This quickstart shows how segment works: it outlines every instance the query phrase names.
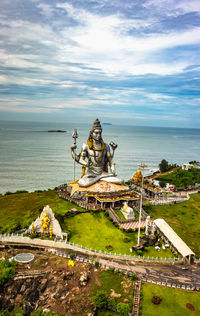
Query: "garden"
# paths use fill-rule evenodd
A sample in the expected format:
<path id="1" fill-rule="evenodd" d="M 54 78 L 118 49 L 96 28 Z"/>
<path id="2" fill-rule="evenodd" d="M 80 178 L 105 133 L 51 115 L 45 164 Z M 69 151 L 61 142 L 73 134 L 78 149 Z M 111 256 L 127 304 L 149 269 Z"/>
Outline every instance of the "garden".
<path id="1" fill-rule="evenodd" d="M 141 308 L 140 315 L 143 316 L 150 316 L 148 315 L 155 316 L 159 315 L 166 316 L 172 315 L 174 316 L 187 315 L 191 315 L 195 316 L 200 315 L 200 307 L 199 302 L 200 298 L 200 294 L 198 293 L 163 287 L 146 283 L 143 283 L 141 291 Z"/>
<path id="2" fill-rule="evenodd" d="M 11 233 L 21 229 L 26 228 L 39 216 L 45 205 L 49 205 L 52 209 L 60 223 L 63 230 L 69 234 L 69 241 L 76 244 L 95 250 L 126 255 L 132 255 L 150 257 L 170 258 L 175 257 L 169 249 L 156 251 L 153 246 L 146 248 L 142 252 L 141 250 L 130 252 L 130 248 L 137 243 L 137 231 L 126 232 L 115 226 L 106 215 L 106 212 L 102 211 L 103 212 L 94 211 L 90 212 L 74 204 L 59 197 L 56 190 L 49 190 L 45 191 L 36 191 L 31 193 L 23 192 L 24 191 L 0 196 L 0 212 L 1 216 L 0 233 Z M 71 214 L 70 210 L 73 208 L 77 208 L 77 214 Z M 144 234 L 144 230 L 142 230 L 142 234 Z"/>
<path id="3" fill-rule="evenodd" d="M 126 232 L 115 226 L 109 219 L 104 212 L 98 212 L 96 211 L 94 212 L 77 214 L 77 215 L 65 218 L 64 222 L 63 227 L 66 231 L 70 232 L 70 242 L 95 250 L 94 249 L 101 251 L 127 255 L 139 255 L 147 257 L 160 257 L 165 258 L 174 257 L 170 249 L 163 250 L 161 246 L 160 252 L 155 250 L 154 246 L 151 246 L 142 251 L 135 252 L 137 251 L 130 252 L 130 248 L 137 243 L 137 238 L 138 232 L 134 231 Z M 141 233 L 144 234 L 144 228 Z"/>

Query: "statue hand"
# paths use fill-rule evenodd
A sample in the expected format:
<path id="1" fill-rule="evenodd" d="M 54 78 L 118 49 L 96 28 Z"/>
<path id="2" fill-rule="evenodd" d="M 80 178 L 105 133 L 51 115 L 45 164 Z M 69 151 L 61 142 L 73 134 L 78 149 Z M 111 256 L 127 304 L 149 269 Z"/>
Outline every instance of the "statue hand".
<path id="1" fill-rule="evenodd" d="M 71 147 L 71 151 L 74 151 L 77 147 L 76 143 L 75 145 L 74 143 Z"/>
<path id="2" fill-rule="evenodd" d="M 115 176 L 115 164 L 113 162 L 111 165 L 111 174 L 112 172 Z"/>

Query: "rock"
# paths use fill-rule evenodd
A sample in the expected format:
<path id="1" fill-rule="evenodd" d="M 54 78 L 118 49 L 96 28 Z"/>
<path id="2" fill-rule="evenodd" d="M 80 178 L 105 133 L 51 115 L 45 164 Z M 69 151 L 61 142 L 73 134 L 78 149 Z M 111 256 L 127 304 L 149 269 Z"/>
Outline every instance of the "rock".
<path id="1" fill-rule="evenodd" d="M 40 290 L 42 294 L 45 290 L 46 290 L 48 282 L 48 280 L 44 279 L 42 279 L 41 282 Z"/>
<path id="2" fill-rule="evenodd" d="M 80 273 L 82 274 L 81 275 L 79 281 L 80 281 L 80 285 L 85 286 L 86 286 L 89 279 L 89 272 L 84 271 Z"/>
<path id="3" fill-rule="evenodd" d="M 22 312 L 23 314 L 23 316 L 30 316 L 31 312 L 33 311 L 33 307 L 32 307 L 30 302 L 26 302 L 23 306 Z"/>
<path id="4" fill-rule="evenodd" d="M 23 299 L 23 298 L 22 294 L 17 294 L 17 296 L 15 298 L 15 303 L 18 305 L 20 305 Z"/>
<path id="5" fill-rule="evenodd" d="M 74 272 L 72 271 L 68 271 L 64 273 L 66 274 L 63 275 L 63 280 L 67 280 L 71 279 L 72 275 L 73 277 Z"/>
<path id="6" fill-rule="evenodd" d="M 25 292 L 26 288 L 26 284 L 24 284 L 26 283 L 22 284 L 20 291 L 21 292 Z"/>
<path id="7" fill-rule="evenodd" d="M 51 311 L 47 308 L 44 308 L 43 311 L 43 313 L 47 313 Z"/>
<path id="8" fill-rule="evenodd" d="M 111 292 L 110 297 L 119 298 L 121 297 L 121 294 L 114 293 L 116 292 L 112 289 L 111 288 Z"/>

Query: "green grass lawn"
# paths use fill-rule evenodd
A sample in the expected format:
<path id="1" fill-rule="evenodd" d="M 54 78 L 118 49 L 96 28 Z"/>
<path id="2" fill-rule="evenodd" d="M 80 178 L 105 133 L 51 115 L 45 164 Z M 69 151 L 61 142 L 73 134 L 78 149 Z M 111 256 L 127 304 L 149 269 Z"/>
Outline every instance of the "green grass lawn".
<path id="1" fill-rule="evenodd" d="M 52 209 L 55 214 L 59 214 L 63 215 L 73 207 L 75 207 L 80 210 L 86 211 L 73 203 L 67 201 L 59 197 L 56 190 L 49 190 L 47 191 L 28 193 L 21 193 L 8 195 L 4 196 L 0 196 L 0 233 L 4 232 L 5 233 L 13 232 L 21 227 L 28 227 L 34 219 L 35 220 L 39 216 L 44 206 L 49 205 Z"/>
<path id="2" fill-rule="evenodd" d="M 198 256 L 200 256 L 200 198 L 200 194 L 199 193 L 190 195 L 190 200 L 180 203 L 171 205 L 155 206 L 149 206 L 145 207 L 148 213 L 154 218 L 163 218 L 185 242 L 194 252 Z"/>
<path id="3" fill-rule="evenodd" d="M 28 227 L 40 214 L 44 206 L 49 205 L 58 218 L 64 231 L 70 231 L 71 233 L 70 241 L 90 248 L 110 252 L 110 250 L 105 247 L 111 245 L 113 248 L 112 253 L 130 254 L 130 248 L 137 243 L 137 232 L 126 233 L 121 231 L 112 224 L 104 214 L 105 212 L 87 213 L 86 210 L 74 204 L 59 197 L 55 190 L 48 190 L 48 191 L 25 193 L 18 193 L 4 196 L 0 196 L 0 233 L 10 233 L 22 228 Z M 163 250 L 156 252 L 154 247 L 150 247 L 144 252 L 144 256 L 163 257 L 173 257 L 173 256 L 169 249 Z M 72 217 L 62 218 L 63 215 L 74 207 L 83 212 Z M 130 242 L 125 242 L 125 238 L 130 238 Z M 134 251 L 131 255 L 137 255 Z"/>
<path id="4" fill-rule="evenodd" d="M 99 291 L 103 291 L 110 296 L 112 288 L 116 294 L 120 294 L 121 296 L 122 297 L 115 298 L 115 303 L 116 305 L 121 302 L 125 302 L 123 301 L 126 300 L 126 302 L 129 306 L 131 311 L 131 309 L 133 304 L 133 296 L 134 282 L 129 278 L 125 276 L 120 273 L 115 273 L 111 271 L 107 271 L 101 270 L 99 276 L 102 286 L 98 286 L 97 284 L 94 285 L 93 294 L 95 294 Z M 106 311 L 104 310 L 102 311 L 98 311 L 98 316 L 111 315 L 119 315 L 119 312 L 118 314 L 114 312 L 110 311 Z"/>
<path id="5" fill-rule="evenodd" d="M 72 217 L 66 218 L 63 226 L 65 226 L 67 231 L 70 231 L 71 233 L 70 241 L 77 244 L 93 249 L 121 254 L 131 254 L 130 248 L 137 243 L 137 231 L 128 233 L 122 231 L 113 225 L 109 220 L 104 214 L 104 212 L 98 212 L 94 213 L 86 213 L 78 214 Z M 148 247 L 146 251 L 144 252 L 144 256 L 163 257 L 173 257 L 173 255 L 169 249 L 163 250 L 162 249 L 158 252 L 152 247 Z M 113 250 L 109 250 L 106 246 L 110 246 L 110 244 L 113 248 Z M 125 242 L 125 238 L 129 238 L 131 240 L 129 242 Z M 137 255 L 134 251 L 131 255 Z"/>
<path id="6" fill-rule="evenodd" d="M 144 283 L 142 286 L 142 309 L 140 315 L 143 316 L 155 316 L 159 315 L 166 316 L 180 316 L 191 315 L 196 316 L 200 315 L 200 294 L 192 292 L 175 289 L 162 287 L 160 286 Z M 163 301 L 158 305 L 154 305 L 151 300 L 154 295 L 159 296 Z M 193 305 L 195 309 L 194 311 L 190 311 L 186 306 L 187 302 Z"/>

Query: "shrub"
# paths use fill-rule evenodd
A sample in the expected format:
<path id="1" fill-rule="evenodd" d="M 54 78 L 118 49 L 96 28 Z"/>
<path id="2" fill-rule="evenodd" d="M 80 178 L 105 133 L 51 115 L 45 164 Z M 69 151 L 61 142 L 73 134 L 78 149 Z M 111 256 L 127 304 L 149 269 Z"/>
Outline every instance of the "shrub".
<path id="1" fill-rule="evenodd" d="M 122 240 L 126 243 L 127 243 L 131 241 L 131 238 L 127 237 L 126 237 Z"/>
<path id="2" fill-rule="evenodd" d="M 7 191 L 4 195 L 6 196 L 7 195 L 15 194 L 13 192 Z"/>
<path id="3" fill-rule="evenodd" d="M 33 312 L 32 311 L 31 316 L 45 316 L 43 315 L 48 316 L 63 316 L 63 314 L 56 313 L 52 312 L 43 313 L 43 311 L 42 310 L 38 310 Z"/>
<path id="4" fill-rule="evenodd" d="M 95 261 L 95 267 L 99 267 L 99 262 L 97 261 Z"/>
<path id="5" fill-rule="evenodd" d="M 108 294 L 105 293 L 107 292 L 102 291 L 98 291 L 97 293 L 92 296 L 92 300 L 96 308 L 103 309 L 107 308 L 108 302 Z"/>
<path id="6" fill-rule="evenodd" d="M 113 246 L 112 245 L 108 245 L 104 247 L 109 251 L 112 251 L 113 250 Z"/>
<path id="7" fill-rule="evenodd" d="M 156 305 L 159 305 L 162 301 L 162 299 L 158 296 L 153 296 L 152 299 L 152 303 Z"/>
<path id="8" fill-rule="evenodd" d="M 115 300 L 113 296 L 112 298 L 108 299 L 107 306 L 108 309 L 114 311 L 115 311 Z"/>
<path id="9" fill-rule="evenodd" d="M 9 262 L 8 260 L 4 260 L 0 261 L 0 288 L 5 284 L 9 282 L 14 279 L 15 273 L 15 267 L 17 263 L 14 261 Z"/>
<path id="10" fill-rule="evenodd" d="M 70 253 L 70 255 L 69 255 L 71 260 L 73 260 L 75 255 L 73 254 L 75 253 Z"/>
<path id="11" fill-rule="evenodd" d="M 117 308 L 121 315 L 126 316 L 128 316 L 130 311 L 129 305 L 121 302 L 117 304 Z"/>
<path id="12" fill-rule="evenodd" d="M 31 233 L 30 236 L 31 239 L 37 238 L 37 233 Z"/>
<path id="13" fill-rule="evenodd" d="M 19 230 L 23 227 L 21 227 L 21 223 L 17 222 L 17 223 L 13 225 L 10 229 L 10 233 L 14 233 L 14 232 Z"/>
<path id="14" fill-rule="evenodd" d="M 114 267 L 109 267 L 109 271 L 114 272 L 115 268 L 114 270 Z"/>
<path id="15" fill-rule="evenodd" d="M 137 280 L 137 276 L 138 275 L 134 274 L 131 276 L 132 281 L 136 281 Z"/>
<path id="16" fill-rule="evenodd" d="M 137 254 L 140 256 L 142 256 L 143 253 L 142 250 L 137 250 Z"/>
<path id="17" fill-rule="evenodd" d="M 24 193 L 28 193 L 28 191 L 26 190 L 18 190 L 14 193 L 19 194 Z"/>

